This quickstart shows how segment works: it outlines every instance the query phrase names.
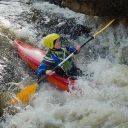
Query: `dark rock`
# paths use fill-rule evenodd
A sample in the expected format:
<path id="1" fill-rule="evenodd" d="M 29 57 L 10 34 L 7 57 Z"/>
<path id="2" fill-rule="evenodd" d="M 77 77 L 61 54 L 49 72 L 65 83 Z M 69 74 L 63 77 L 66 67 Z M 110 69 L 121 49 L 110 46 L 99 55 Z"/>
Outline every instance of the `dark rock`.
<path id="1" fill-rule="evenodd" d="M 62 0 L 46 0 L 44 1 L 48 1 L 53 4 L 57 5 L 62 6 Z"/>
<path id="2" fill-rule="evenodd" d="M 60 5 L 61 7 L 62 0 L 49 0 L 50 2 L 56 4 L 56 5 Z"/>
<path id="3" fill-rule="evenodd" d="M 10 105 L 8 104 L 10 99 L 10 93 L 8 92 L 4 92 L 6 91 L 2 92 L 4 91 L 0 91 L 0 117 L 3 115 L 4 111 L 4 109 L 8 106 Z"/>
<path id="4" fill-rule="evenodd" d="M 109 17 L 124 18 L 128 17 L 128 1 L 126 0 L 63 0 L 63 5 L 70 8 L 71 9 L 77 12 L 79 12 L 89 15 L 93 15 L 103 17 Z"/>

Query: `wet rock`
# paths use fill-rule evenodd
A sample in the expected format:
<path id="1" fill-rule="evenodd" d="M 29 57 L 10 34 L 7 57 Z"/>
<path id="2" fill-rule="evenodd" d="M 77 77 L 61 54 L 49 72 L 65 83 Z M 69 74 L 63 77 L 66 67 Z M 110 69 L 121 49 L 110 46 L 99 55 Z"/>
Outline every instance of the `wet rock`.
<path id="1" fill-rule="evenodd" d="M 124 18 L 128 17 L 128 1 L 126 0 L 63 0 L 63 5 L 70 8 L 72 10 L 77 11 L 75 12 L 79 12 L 89 15 L 93 15 L 103 17 L 111 17 Z"/>
<path id="2" fill-rule="evenodd" d="M 0 95 L 0 117 L 3 115 L 4 111 L 4 109 L 8 106 L 9 106 L 8 102 L 9 103 L 8 101 L 10 100 L 10 93 L 6 92 L 2 92 L 1 90 Z"/>
<path id="3" fill-rule="evenodd" d="M 49 0 L 50 2 L 56 4 L 56 5 L 60 5 L 61 7 L 62 0 Z"/>
<path id="4" fill-rule="evenodd" d="M 16 107 L 17 106 L 12 106 L 10 102 L 11 99 L 14 95 L 14 93 L 7 91 L 0 91 L 0 118 L 1 116 L 0 121 L 4 119 L 6 116 L 7 115 L 14 115 L 20 111 L 20 108 Z"/>
<path id="5" fill-rule="evenodd" d="M 44 1 L 48 1 L 53 4 L 57 5 L 62 6 L 62 0 L 46 0 Z"/>

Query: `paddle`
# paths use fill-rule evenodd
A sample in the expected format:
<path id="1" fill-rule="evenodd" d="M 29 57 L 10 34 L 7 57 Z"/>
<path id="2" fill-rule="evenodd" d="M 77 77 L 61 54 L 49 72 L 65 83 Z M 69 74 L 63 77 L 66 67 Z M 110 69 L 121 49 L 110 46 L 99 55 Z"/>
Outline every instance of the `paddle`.
<path id="1" fill-rule="evenodd" d="M 26 88 L 22 90 L 17 94 L 15 98 L 11 99 L 11 104 L 15 104 L 18 103 L 19 100 L 23 105 L 26 105 L 29 101 L 32 95 L 35 94 L 39 86 L 39 85 L 42 81 L 43 80 L 47 78 L 47 75 L 44 76 L 40 78 L 41 79 L 36 82 L 32 84 L 27 86 Z M 82 48 L 86 45 L 86 44 L 92 40 L 106 29 L 114 22 L 114 19 L 112 20 L 103 28 L 99 31 L 97 32 L 92 36 L 83 44 L 79 47 Z M 70 58 L 78 51 L 76 50 L 72 53 L 66 58 L 58 65 L 54 68 L 52 69 L 53 71 L 58 67 L 59 67 L 64 63 Z"/>

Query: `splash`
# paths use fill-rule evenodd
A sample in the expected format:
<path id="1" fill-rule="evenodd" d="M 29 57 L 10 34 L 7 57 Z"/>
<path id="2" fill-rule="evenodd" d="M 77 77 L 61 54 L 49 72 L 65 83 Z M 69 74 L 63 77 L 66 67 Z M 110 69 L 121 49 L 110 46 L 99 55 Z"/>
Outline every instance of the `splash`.
<path id="1" fill-rule="evenodd" d="M 86 45 L 86 47 L 81 52 L 78 57 L 78 66 L 83 69 L 85 75 L 83 78 L 79 78 L 76 86 L 82 91 L 73 91 L 70 93 L 65 92 L 61 92 L 54 88 L 47 83 L 42 83 L 43 85 L 42 89 L 35 95 L 28 106 L 16 114 L 12 115 L 7 114 L 6 121 L 2 123 L 2 127 L 9 128 L 14 127 L 21 128 L 21 126 L 25 128 L 40 128 L 44 127 L 63 128 L 100 128 L 98 127 L 107 128 L 118 128 L 122 127 L 127 128 L 128 126 L 128 113 L 127 106 L 128 96 L 127 92 L 128 86 L 127 76 L 128 66 L 118 61 L 124 57 L 123 59 L 126 63 L 127 59 L 123 55 L 128 52 L 122 52 L 127 45 L 127 37 L 128 35 L 127 30 L 127 26 L 121 23 L 117 24 L 119 25 L 112 26 L 100 36 L 93 41 Z M 102 18 L 95 17 L 91 17 L 82 14 L 76 13 L 66 8 L 61 8 L 55 5 L 51 4 L 47 2 L 40 2 L 38 1 L 29 6 L 24 5 L 17 1 L 17 4 L 9 2 L 8 5 L 11 5 L 15 9 L 10 9 L 6 12 L 3 13 L 3 6 L 0 10 L 2 14 L 6 14 L 3 20 L 9 28 L 11 26 L 14 32 L 18 33 L 20 36 L 21 34 L 24 40 L 26 36 L 31 38 L 32 42 L 34 42 L 34 38 L 37 42 L 42 38 L 43 34 L 46 34 L 55 31 L 55 25 L 61 25 L 58 23 L 63 23 L 64 19 L 67 23 L 71 19 L 82 25 L 85 25 L 92 29 L 91 34 L 93 35 L 94 33 L 105 25 L 107 21 Z M 87 40 L 87 36 L 81 35 L 75 40 L 68 40 L 72 42 L 71 44 L 82 44 Z M 17 67 L 21 67 L 23 68 L 18 68 L 20 73 L 26 74 L 24 63 L 20 63 Z M 61 35 L 66 38 L 70 39 L 70 33 L 66 34 L 65 35 L 62 31 Z M 25 78 L 22 74 L 20 78 Z M 10 11 L 10 17 L 7 12 Z M 36 18 L 34 14 L 39 15 Z M 53 23 L 53 19 L 58 19 L 56 20 Z M 16 8 L 19 11 L 15 11 Z M 69 22 L 73 23 L 74 26 L 74 22 Z M 36 10 L 35 12 L 32 10 Z M 5 21 L 8 20 L 9 22 Z"/>

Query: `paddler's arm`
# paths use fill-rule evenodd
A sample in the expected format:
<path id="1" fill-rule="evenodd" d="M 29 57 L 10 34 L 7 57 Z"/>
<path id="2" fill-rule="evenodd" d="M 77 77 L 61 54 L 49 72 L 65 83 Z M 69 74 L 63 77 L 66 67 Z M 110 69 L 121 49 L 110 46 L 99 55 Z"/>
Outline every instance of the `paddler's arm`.
<path id="1" fill-rule="evenodd" d="M 45 75 L 45 73 L 47 69 L 48 66 L 46 64 L 42 63 L 41 63 L 35 72 L 35 73 L 37 76 L 39 78 L 44 75 Z"/>
<path id="2" fill-rule="evenodd" d="M 54 72 L 51 70 L 47 70 L 47 65 L 45 64 L 41 64 L 35 72 L 36 75 L 39 80 L 43 75 L 51 75 L 55 73 L 56 72 Z"/>
<path id="3" fill-rule="evenodd" d="M 66 47 L 67 51 L 71 53 L 75 52 L 73 51 L 78 51 L 74 54 L 78 54 L 80 51 L 80 45 L 79 45 L 75 47 Z"/>
<path id="4" fill-rule="evenodd" d="M 39 66 L 35 72 L 35 73 L 37 75 L 38 78 L 42 77 L 43 75 L 51 75 L 54 74 L 55 72 L 52 71 L 52 70 L 49 69 L 48 67 L 53 67 L 53 64 L 54 66 L 58 65 L 58 63 L 60 63 L 60 59 L 59 58 L 57 58 L 57 56 L 53 56 L 53 55 L 51 55 L 51 58 L 49 58 L 50 59 L 50 61 L 47 60 L 48 62 L 46 62 L 46 59 L 45 62 L 43 60 L 42 63 Z M 47 58 L 48 59 L 48 58 Z M 47 63 L 47 64 L 46 63 Z M 49 65 L 49 66 L 48 66 Z"/>

